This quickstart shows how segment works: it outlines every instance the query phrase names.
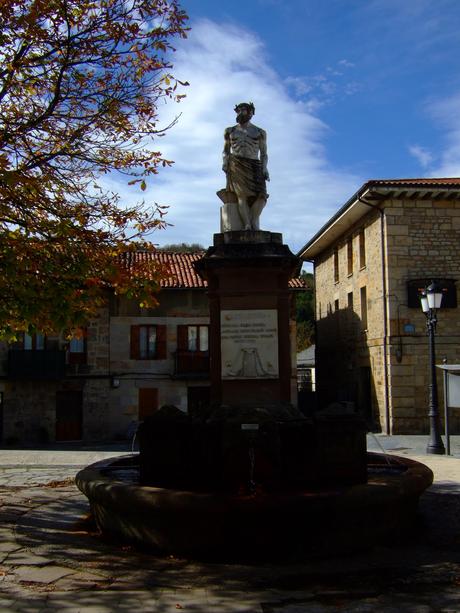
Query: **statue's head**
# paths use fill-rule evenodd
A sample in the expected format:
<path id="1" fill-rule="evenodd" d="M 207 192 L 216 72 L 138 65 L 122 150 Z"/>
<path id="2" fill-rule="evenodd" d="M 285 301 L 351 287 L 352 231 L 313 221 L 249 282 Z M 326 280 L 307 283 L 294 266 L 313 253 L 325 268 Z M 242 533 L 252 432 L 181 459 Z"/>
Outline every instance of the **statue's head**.
<path id="1" fill-rule="evenodd" d="M 250 120 L 255 113 L 255 105 L 251 102 L 248 103 L 245 102 L 237 104 L 234 108 L 234 110 L 237 114 L 237 123 L 244 123 Z"/>

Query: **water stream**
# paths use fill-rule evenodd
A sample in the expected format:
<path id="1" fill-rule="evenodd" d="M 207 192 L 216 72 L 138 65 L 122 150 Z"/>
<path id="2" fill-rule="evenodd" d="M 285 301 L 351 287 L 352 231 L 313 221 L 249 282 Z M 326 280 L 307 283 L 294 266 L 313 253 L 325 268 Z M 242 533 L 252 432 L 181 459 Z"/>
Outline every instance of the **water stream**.
<path id="1" fill-rule="evenodd" d="M 383 454 L 386 462 L 387 462 L 388 466 L 392 466 L 389 455 L 375 435 L 375 434 L 369 431 L 368 433 L 372 438 L 377 445 L 379 447 Z"/>

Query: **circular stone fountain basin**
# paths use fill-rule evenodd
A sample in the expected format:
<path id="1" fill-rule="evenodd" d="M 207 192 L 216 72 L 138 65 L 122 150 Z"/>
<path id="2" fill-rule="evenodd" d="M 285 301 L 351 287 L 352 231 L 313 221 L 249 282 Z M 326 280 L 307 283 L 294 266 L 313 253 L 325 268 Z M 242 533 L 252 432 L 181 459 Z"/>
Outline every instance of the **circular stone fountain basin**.
<path id="1" fill-rule="evenodd" d="M 76 485 L 88 497 L 93 515 L 99 528 L 104 534 L 152 548 L 157 552 L 189 556 L 223 559 L 273 557 L 283 553 L 289 556 L 328 555 L 365 549 L 383 541 L 390 542 L 401 537 L 412 528 L 419 497 L 433 481 L 433 472 L 423 464 L 406 458 L 368 453 L 368 483 L 329 489 L 267 492 L 245 495 L 177 490 L 138 484 L 138 456 L 124 456 L 95 463 L 80 471 L 76 477 Z"/>

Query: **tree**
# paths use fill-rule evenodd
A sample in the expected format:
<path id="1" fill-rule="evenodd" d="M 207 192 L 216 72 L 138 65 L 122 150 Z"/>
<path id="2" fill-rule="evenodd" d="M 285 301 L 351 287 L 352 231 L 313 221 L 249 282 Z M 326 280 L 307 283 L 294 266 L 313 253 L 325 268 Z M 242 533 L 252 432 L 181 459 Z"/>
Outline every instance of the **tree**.
<path id="1" fill-rule="evenodd" d="M 299 352 L 307 348 L 314 343 L 314 333 L 315 329 L 314 322 L 314 278 L 312 273 L 301 272 L 301 278 L 305 281 L 306 291 L 296 293 L 296 317 L 297 339 L 297 351 Z"/>
<path id="2" fill-rule="evenodd" d="M 204 251 L 206 250 L 205 247 L 198 243 L 186 243 L 174 243 L 165 245 L 159 248 L 159 250 L 164 251 L 180 253 L 194 253 Z"/>
<path id="3" fill-rule="evenodd" d="M 150 248 L 145 239 L 149 232 L 165 226 L 164 207 L 143 203 L 125 209 L 116 193 L 103 189 L 102 177 L 113 172 L 144 192 L 147 178 L 172 163 L 152 148 L 152 141 L 166 132 L 158 126 L 158 106 L 161 101 L 182 99 L 177 86 L 184 85 L 171 75 L 172 38 L 186 36 L 186 15 L 175 0 L 3 0 L 0 6 L 2 29 L 0 33 L 0 334 L 4 336 L 18 330 L 47 331 L 80 326 L 103 301 L 108 286 L 146 304 L 153 302 L 161 270 L 139 269 L 135 278 L 124 269 L 120 254 L 128 249 Z"/>

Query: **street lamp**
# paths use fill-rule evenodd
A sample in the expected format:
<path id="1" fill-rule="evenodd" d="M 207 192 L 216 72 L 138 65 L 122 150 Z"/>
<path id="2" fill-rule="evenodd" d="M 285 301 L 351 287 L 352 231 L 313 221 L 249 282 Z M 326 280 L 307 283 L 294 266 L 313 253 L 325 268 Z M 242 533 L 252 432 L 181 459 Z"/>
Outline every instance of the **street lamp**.
<path id="1" fill-rule="evenodd" d="M 442 297 L 442 290 L 433 280 L 421 294 L 421 307 L 426 317 L 427 332 L 429 340 L 429 366 L 430 372 L 429 395 L 429 406 L 430 436 L 427 448 L 427 453 L 432 454 L 445 454 L 445 448 L 440 433 L 438 395 L 435 360 L 435 333 L 437 321 L 436 314 L 441 305 Z"/>

